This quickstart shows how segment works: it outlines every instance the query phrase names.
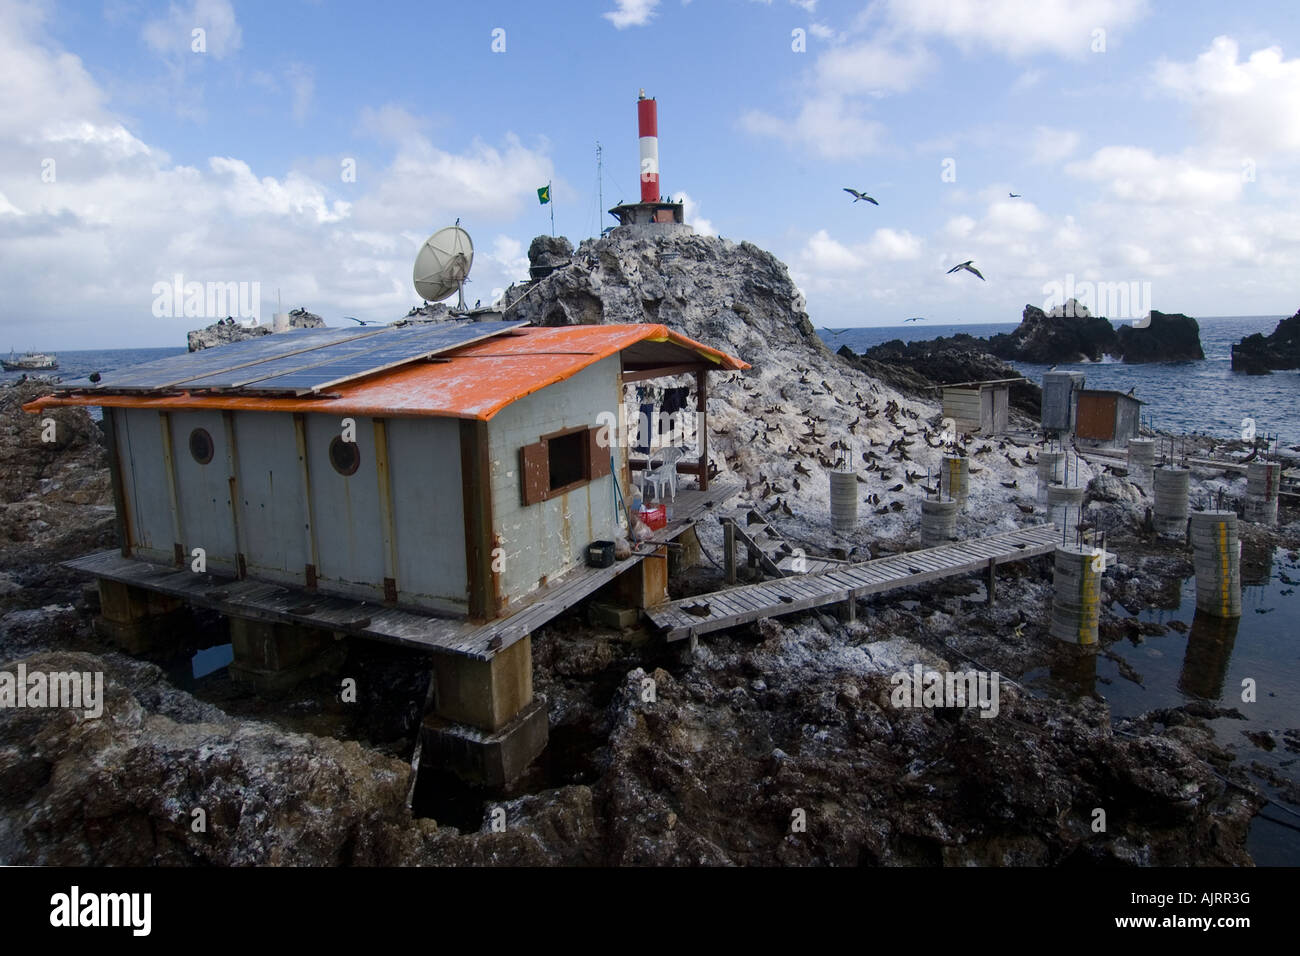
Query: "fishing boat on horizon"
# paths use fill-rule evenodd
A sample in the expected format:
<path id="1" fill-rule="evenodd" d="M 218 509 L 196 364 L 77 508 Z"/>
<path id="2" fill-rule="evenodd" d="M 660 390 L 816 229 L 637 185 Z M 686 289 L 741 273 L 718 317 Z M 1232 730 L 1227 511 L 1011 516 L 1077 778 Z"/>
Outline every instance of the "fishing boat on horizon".
<path id="1" fill-rule="evenodd" d="M 58 368 L 57 357 L 46 353 L 29 352 L 16 356 L 12 349 L 10 355 L 7 359 L 0 359 L 0 363 L 6 371 L 41 371 L 54 370 Z"/>

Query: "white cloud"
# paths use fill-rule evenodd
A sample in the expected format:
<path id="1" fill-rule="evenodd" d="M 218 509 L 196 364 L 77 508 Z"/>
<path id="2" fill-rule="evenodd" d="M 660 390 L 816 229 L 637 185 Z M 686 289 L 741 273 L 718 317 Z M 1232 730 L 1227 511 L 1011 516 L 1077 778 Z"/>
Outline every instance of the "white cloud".
<path id="1" fill-rule="evenodd" d="M 674 194 L 673 199 L 683 203 L 683 214 L 686 223 L 692 226 L 697 234 L 715 236 L 717 232 L 712 222 L 699 214 L 700 204 L 685 191 Z"/>
<path id="2" fill-rule="evenodd" d="M 299 63 L 292 63 L 286 70 L 286 76 L 291 90 L 291 112 L 294 119 L 299 124 L 303 123 L 311 106 L 315 89 L 314 74 L 311 68 Z"/>
<path id="3" fill-rule="evenodd" d="M 1228 36 L 1219 36 L 1194 62 L 1183 64 L 1161 60 L 1154 73 L 1158 84 L 1193 107 L 1193 115 L 1213 139 L 1213 145 L 1245 156 L 1300 152 L 1300 58 L 1285 59 L 1280 47 L 1257 50 L 1245 61 L 1239 60 L 1239 44 Z"/>
<path id="4" fill-rule="evenodd" d="M 1013 57 L 1047 54 L 1080 59 L 1090 54 L 1093 30 L 1100 28 L 1110 33 L 1128 26 L 1146 14 L 1146 0 L 884 0 L 885 17 L 896 29 L 920 35 L 940 36 L 967 50 L 982 47 Z"/>
<path id="5" fill-rule="evenodd" d="M 863 95 L 877 96 L 909 90 L 933 65 L 933 57 L 921 47 L 915 46 L 905 49 L 898 49 L 874 41 L 833 48 L 819 57 L 815 66 L 815 80 L 820 91 L 833 95 Z"/>
<path id="6" fill-rule="evenodd" d="M 1030 161 L 1039 164 L 1054 164 L 1072 155 L 1077 149 L 1081 140 L 1080 134 L 1072 130 L 1063 130 L 1039 125 L 1035 130 L 1030 145 Z"/>
<path id="7" fill-rule="evenodd" d="M 146 21 L 142 31 L 143 39 L 152 50 L 167 59 L 176 60 L 191 56 L 208 55 L 221 61 L 242 46 L 242 32 L 229 0 L 194 0 L 187 6 L 169 5 L 167 17 Z M 193 33 L 195 29 L 203 29 L 204 53 L 200 54 L 193 51 Z"/>
<path id="8" fill-rule="evenodd" d="M 1013 83 L 1011 87 L 1011 93 L 1018 93 L 1024 92 L 1037 86 L 1041 81 L 1044 75 L 1042 70 L 1036 69 L 1028 69 L 1021 73 Z"/>
<path id="9" fill-rule="evenodd" d="M 754 134 L 772 137 L 830 159 L 859 158 L 879 151 L 883 146 L 886 130 L 883 124 L 868 117 L 864 108 L 847 98 L 839 96 L 823 96 L 805 100 L 794 119 L 784 119 L 759 111 L 750 111 L 741 117 L 741 127 Z"/>
<path id="10" fill-rule="evenodd" d="M 1213 168 L 1180 156 L 1159 156 L 1144 148 L 1128 146 L 1110 146 L 1097 150 L 1089 159 L 1068 164 L 1065 168 L 1070 175 L 1100 183 L 1113 198 L 1131 202 L 1189 204 L 1197 205 L 1221 203 L 1239 198 L 1243 187 L 1243 181 L 1239 170 Z"/>
<path id="11" fill-rule="evenodd" d="M 611 22 L 615 28 L 621 30 L 630 27 L 646 26 L 653 17 L 655 11 L 659 4 L 659 0 L 615 0 L 616 9 L 601 15 Z"/>

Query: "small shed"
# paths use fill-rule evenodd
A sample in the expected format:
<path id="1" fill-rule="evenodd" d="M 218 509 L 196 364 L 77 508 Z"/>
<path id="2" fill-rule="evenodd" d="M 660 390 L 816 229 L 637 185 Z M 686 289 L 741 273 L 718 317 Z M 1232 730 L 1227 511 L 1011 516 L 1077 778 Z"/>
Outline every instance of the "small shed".
<path id="1" fill-rule="evenodd" d="M 944 417 L 953 419 L 956 427 L 961 432 L 991 436 L 1005 433 L 1009 426 L 1009 384 L 1023 379 L 1010 379 L 982 382 L 971 382 L 942 386 Z"/>
<path id="2" fill-rule="evenodd" d="M 1138 437 L 1142 402 L 1131 393 L 1108 390 L 1096 390 L 1082 389 L 1077 394 L 1074 437 L 1078 446 L 1096 448 L 1115 447 L 1126 448 L 1128 439 Z"/>
<path id="3" fill-rule="evenodd" d="M 1041 426 L 1047 432 L 1070 433 L 1075 426 L 1077 394 L 1085 386 L 1085 376 L 1080 372 L 1057 371 L 1049 371 L 1044 374 L 1041 413 Z"/>

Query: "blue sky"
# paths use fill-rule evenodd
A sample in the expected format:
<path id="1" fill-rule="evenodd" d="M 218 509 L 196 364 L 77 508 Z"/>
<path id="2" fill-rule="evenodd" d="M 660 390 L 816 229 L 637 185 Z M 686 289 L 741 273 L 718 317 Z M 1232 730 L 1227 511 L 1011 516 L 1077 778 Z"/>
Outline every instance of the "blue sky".
<path id="1" fill-rule="evenodd" d="M 1276 3 L 1159 3 L 1136 0 L 877 0 L 868 4 L 778 0 L 618 0 L 550 5 L 516 3 L 144 2 L 64 3 L 0 0 L 0 276 L 5 349 L 174 345 L 208 317 L 159 314 L 158 282 L 257 283 L 266 319 L 280 290 L 286 307 L 304 305 L 338 325 L 344 315 L 391 321 L 416 303 L 409 270 L 421 239 L 459 216 L 477 244 L 469 298 L 491 301 L 510 280 L 526 277 L 528 241 L 551 227 L 534 189 L 552 180 L 557 231 L 577 241 L 612 223 L 597 206 L 595 143 L 604 145 L 604 205 L 637 195 L 636 90 L 659 99 L 662 192 L 683 197 L 696 229 L 758 244 L 787 262 L 818 326 L 889 325 L 918 314 L 939 323 L 1015 321 L 1026 303 L 1044 305 L 1050 283 L 1147 283 L 1154 308 L 1198 315 L 1292 313 L 1300 304 L 1292 279 L 1300 262 L 1300 33 L 1293 7 Z M 840 187 L 863 188 L 881 205 L 854 204 Z M 946 269 L 971 258 L 988 281 Z M 496 28 L 504 31 L 504 52 L 492 51 Z"/>

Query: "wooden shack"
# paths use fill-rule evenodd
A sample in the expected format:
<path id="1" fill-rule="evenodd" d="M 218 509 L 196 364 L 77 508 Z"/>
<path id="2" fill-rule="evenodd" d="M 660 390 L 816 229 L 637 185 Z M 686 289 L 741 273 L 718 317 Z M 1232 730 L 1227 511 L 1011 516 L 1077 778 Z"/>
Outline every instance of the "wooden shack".
<path id="1" fill-rule="evenodd" d="M 1077 391 L 1074 434 L 1077 445 L 1081 447 L 1127 449 L 1127 440 L 1139 436 L 1140 412 L 1143 403 L 1132 394 L 1110 390 L 1083 389 Z"/>
<path id="2" fill-rule="evenodd" d="M 972 382 L 942 386 L 943 417 L 953 419 L 958 432 L 989 436 L 1003 434 L 1009 429 L 1009 394 L 1010 384 L 1021 379 Z"/>

